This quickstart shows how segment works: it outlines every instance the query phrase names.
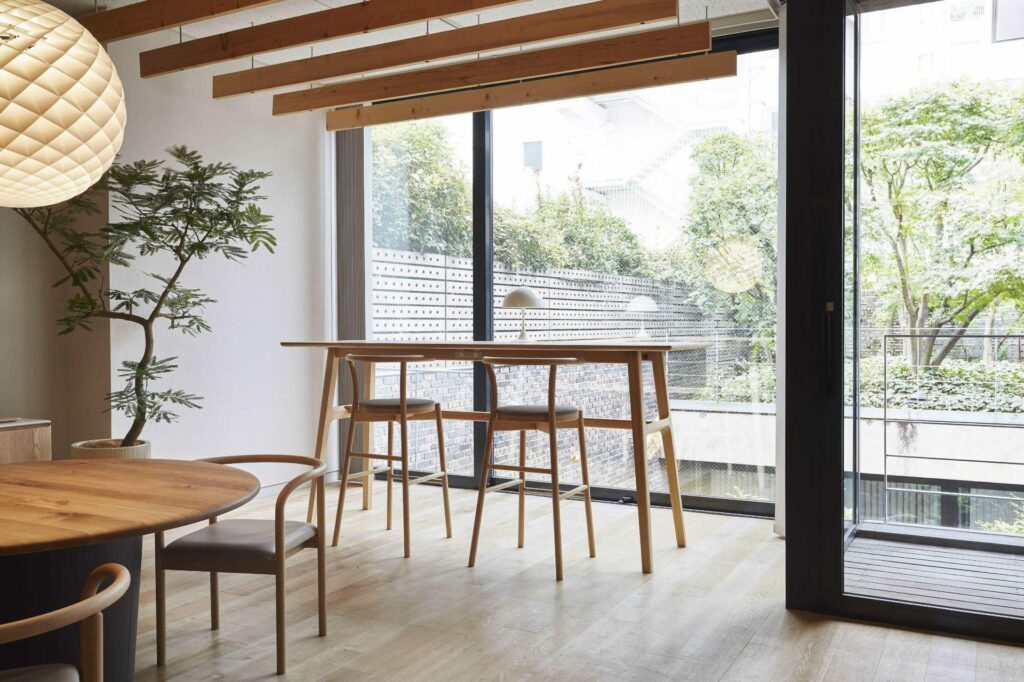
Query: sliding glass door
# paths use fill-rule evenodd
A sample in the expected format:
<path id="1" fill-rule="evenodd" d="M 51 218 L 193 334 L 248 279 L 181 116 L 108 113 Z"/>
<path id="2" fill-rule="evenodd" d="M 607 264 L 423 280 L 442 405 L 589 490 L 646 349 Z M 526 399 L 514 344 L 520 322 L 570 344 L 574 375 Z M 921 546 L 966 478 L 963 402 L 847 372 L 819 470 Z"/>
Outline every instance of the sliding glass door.
<path id="1" fill-rule="evenodd" d="M 1024 32 L 1014 38 L 998 19 L 998 2 L 950 0 L 864 13 L 855 49 L 862 107 L 853 109 L 860 147 L 850 156 L 854 229 L 848 231 L 852 298 L 871 303 L 853 311 L 847 344 L 853 351 L 847 394 L 852 400 L 854 485 L 853 538 L 844 555 L 844 593 L 953 610 L 1024 619 L 1024 363 L 1021 322 L 1024 317 L 1024 136 Z"/>
<path id="2" fill-rule="evenodd" d="M 1020 350 L 1024 257 L 1024 44 L 999 22 L 999 3 L 987 0 L 877 3 L 788 7 L 785 24 L 787 129 L 805 132 L 786 146 L 785 339 L 786 348 L 787 602 L 790 607 L 992 638 L 1024 640 L 1024 534 L 1019 527 L 1024 500 L 1024 415 Z"/>

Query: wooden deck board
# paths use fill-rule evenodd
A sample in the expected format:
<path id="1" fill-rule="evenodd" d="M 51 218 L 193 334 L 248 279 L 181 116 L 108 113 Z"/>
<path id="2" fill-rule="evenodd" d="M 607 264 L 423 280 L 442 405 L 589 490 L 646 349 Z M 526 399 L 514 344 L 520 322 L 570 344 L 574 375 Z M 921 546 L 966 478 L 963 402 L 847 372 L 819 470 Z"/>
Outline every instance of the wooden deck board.
<path id="1" fill-rule="evenodd" d="M 850 593 L 972 611 L 993 613 L 1024 618 L 1024 556 L 1017 555 L 861 538 L 854 538 L 845 554 L 846 591 Z"/>

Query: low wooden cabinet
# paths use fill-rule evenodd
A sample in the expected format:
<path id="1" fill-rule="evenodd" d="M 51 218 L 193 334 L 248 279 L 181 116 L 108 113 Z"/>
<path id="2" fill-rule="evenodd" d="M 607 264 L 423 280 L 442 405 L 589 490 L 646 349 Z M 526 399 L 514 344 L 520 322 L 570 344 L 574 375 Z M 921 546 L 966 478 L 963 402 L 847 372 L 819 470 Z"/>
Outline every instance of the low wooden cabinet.
<path id="1" fill-rule="evenodd" d="M 0 464 L 42 461 L 48 461 L 52 460 L 51 443 L 51 422 L 46 420 L 18 419 L 13 421 L 0 422 Z"/>

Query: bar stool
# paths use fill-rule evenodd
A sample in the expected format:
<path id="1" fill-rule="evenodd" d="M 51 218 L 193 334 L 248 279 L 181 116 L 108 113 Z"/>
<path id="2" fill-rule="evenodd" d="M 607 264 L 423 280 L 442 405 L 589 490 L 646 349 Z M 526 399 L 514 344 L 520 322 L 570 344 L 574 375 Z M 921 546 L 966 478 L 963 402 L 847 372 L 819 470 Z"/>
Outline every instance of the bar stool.
<path id="1" fill-rule="evenodd" d="M 341 467 L 342 475 L 332 546 L 338 545 L 346 492 L 349 480 L 374 476 L 378 473 L 386 472 L 387 492 L 387 530 L 392 528 L 392 510 L 393 462 L 400 462 L 402 470 L 404 551 L 406 559 L 410 556 L 410 521 L 409 486 L 440 479 L 442 488 L 446 533 L 447 539 L 452 537 L 448 481 L 446 466 L 442 410 L 441 405 L 433 400 L 407 397 L 407 367 L 410 362 L 430 362 L 423 355 L 348 355 L 345 359 L 350 371 L 354 400 L 350 408 L 350 422 L 345 451 Z M 411 479 L 409 465 L 408 421 L 435 419 L 437 432 L 440 471 Z M 397 363 L 400 368 L 399 398 L 384 398 L 359 401 L 360 391 L 357 363 L 377 364 L 386 363 Z M 356 423 L 386 422 L 388 426 L 388 454 L 355 452 L 353 448 Z M 394 426 L 397 422 L 401 427 L 401 456 L 394 456 Z M 354 474 L 350 473 L 351 458 L 362 458 L 365 470 Z M 374 468 L 371 461 L 385 461 L 386 467 Z"/>
<path id="2" fill-rule="evenodd" d="M 578 407 L 555 404 L 558 366 L 582 364 L 575 358 L 560 357 L 546 358 L 485 358 L 481 360 L 487 369 L 490 381 L 491 409 L 486 439 L 484 466 L 481 477 L 468 567 L 475 566 L 485 493 L 518 486 L 519 499 L 518 534 L 518 548 L 524 547 L 526 473 L 550 475 L 553 516 L 556 580 L 563 580 L 561 545 L 560 510 L 561 501 L 582 493 L 585 507 L 590 557 L 596 556 L 587 458 L 584 431 L 584 414 Z M 495 366 L 548 366 L 548 400 L 546 405 L 521 405 L 499 406 Z M 559 489 L 557 430 L 567 428 L 577 428 L 579 441 L 582 484 L 564 492 Z M 519 466 L 492 464 L 494 439 L 496 431 L 519 431 Z M 548 432 L 550 440 L 550 467 L 526 467 L 526 435 L 528 431 Z M 490 470 L 516 472 L 519 478 L 488 486 Z"/>

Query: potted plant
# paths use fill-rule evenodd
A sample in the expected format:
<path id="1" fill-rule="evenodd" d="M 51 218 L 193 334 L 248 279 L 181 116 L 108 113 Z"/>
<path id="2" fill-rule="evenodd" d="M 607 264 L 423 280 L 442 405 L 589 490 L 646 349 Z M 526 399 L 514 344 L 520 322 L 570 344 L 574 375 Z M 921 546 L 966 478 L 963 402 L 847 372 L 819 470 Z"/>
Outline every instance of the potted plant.
<path id="1" fill-rule="evenodd" d="M 141 344 L 139 359 L 122 361 L 119 375 L 125 386 L 108 394 L 109 408 L 133 419 L 124 437 L 80 442 L 72 445 L 73 457 L 149 457 L 150 443 L 139 439 L 147 422 L 173 422 L 178 417 L 173 408 L 198 408 L 200 397 L 181 390 L 152 387 L 176 368 L 176 357 L 159 357 L 155 351 L 155 332 L 161 324 L 193 336 L 211 329 L 201 314 L 213 300 L 200 291 L 184 286 L 182 278 L 189 263 L 215 256 L 238 262 L 262 247 L 272 252 L 277 242 L 269 225 L 271 218 L 260 209 L 260 182 L 271 174 L 238 168 L 226 163 L 205 163 L 200 154 L 178 145 L 167 151 L 176 164 L 168 167 L 162 160 L 115 164 L 92 190 L 60 206 L 16 210 L 42 239 L 66 272 L 54 286 L 70 283 L 73 291 L 67 302 L 68 314 L 58 321 L 61 335 L 88 328 L 94 319 L 116 320 L 137 326 Z M 170 265 L 168 274 L 148 274 L 152 286 L 129 291 L 112 288 L 102 274 L 104 265 L 127 267 L 139 257 L 157 256 Z M 104 189 L 109 195 L 112 221 L 94 233 L 75 229 L 80 216 L 98 213 L 97 203 Z"/>

